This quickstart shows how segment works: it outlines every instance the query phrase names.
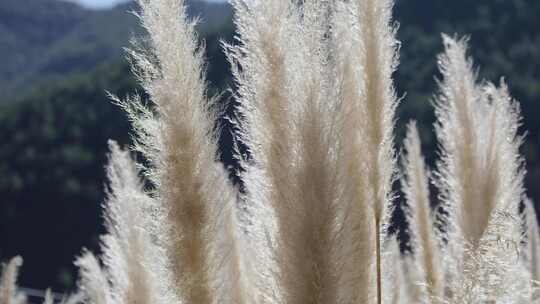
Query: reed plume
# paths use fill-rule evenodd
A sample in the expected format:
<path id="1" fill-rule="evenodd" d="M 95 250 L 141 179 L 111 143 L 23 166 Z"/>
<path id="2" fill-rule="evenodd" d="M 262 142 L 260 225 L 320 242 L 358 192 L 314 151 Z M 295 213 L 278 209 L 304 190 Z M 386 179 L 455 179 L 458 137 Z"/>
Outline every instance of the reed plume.
<path id="1" fill-rule="evenodd" d="M 538 225 L 538 222 L 533 202 L 527 198 L 525 200 L 525 206 L 524 213 L 525 211 L 526 231 L 526 237 L 527 241 L 526 248 L 526 260 L 530 270 L 532 280 L 540 282 L 540 233 Z"/>
<path id="2" fill-rule="evenodd" d="M 154 202 L 143 190 L 143 183 L 140 179 L 136 164 L 128 152 L 121 149 L 115 141 L 109 141 L 110 150 L 109 163 L 107 167 L 107 175 L 109 182 L 106 201 L 104 206 L 107 234 L 102 237 L 103 259 L 107 276 L 110 282 L 115 302 L 128 304 L 137 303 L 146 304 L 171 302 L 171 296 L 167 289 L 169 273 L 163 272 L 163 259 L 159 253 L 160 248 L 151 241 L 151 235 L 147 227 L 152 227 L 154 219 L 150 217 Z M 160 285 L 161 281 L 166 283 Z"/>
<path id="3" fill-rule="evenodd" d="M 10 261 L 3 265 L 3 266 L 0 278 L 0 304 L 26 304 L 26 297 L 24 293 L 18 291 L 17 284 L 18 269 L 22 264 L 22 258 L 18 256 L 11 258 Z"/>
<path id="4" fill-rule="evenodd" d="M 365 133 L 364 144 L 369 148 L 365 149 L 365 174 L 368 178 L 366 189 L 370 196 L 369 201 L 373 203 L 375 231 L 377 280 L 377 303 L 382 304 L 382 293 L 381 242 L 385 236 L 385 229 L 388 224 L 389 209 L 391 198 L 391 186 L 396 169 L 393 145 L 393 126 L 397 101 L 392 79 L 392 75 L 398 65 L 398 42 L 395 37 L 396 30 L 392 23 L 392 8 L 394 4 L 392 0 L 355 0 L 353 10 L 358 20 L 355 24 L 358 35 L 357 39 L 361 41 L 359 53 L 362 69 L 362 97 L 357 102 L 361 103 L 363 115 L 362 120 Z"/>
<path id="5" fill-rule="evenodd" d="M 43 304 L 54 304 L 54 300 L 50 289 L 47 289 L 45 293 L 45 295 L 44 299 Z"/>
<path id="6" fill-rule="evenodd" d="M 276 265 L 277 271 L 274 280 L 279 296 L 274 302 L 293 303 L 321 303 L 336 302 L 338 291 L 333 253 L 334 249 L 337 189 L 335 161 L 332 157 L 333 139 L 328 123 L 329 116 L 325 80 L 324 61 L 326 57 L 325 44 L 322 40 L 327 28 L 322 18 L 326 12 L 324 1 L 306 2 L 302 8 L 291 1 L 233 1 L 236 13 L 235 20 L 239 34 L 239 45 L 227 47 L 238 89 L 235 93 L 241 105 L 239 126 L 242 141 L 250 150 L 250 158 L 245 164 L 246 172 L 244 176 L 247 192 L 248 208 L 255 209 L 270 206 L 271 220 L 261 224 L 261 229 L 273 234 L 269 265 Z"/>
<path id="7" fill-rule="evenodd" d="M 93 254 L 87 251 L 75 262 L 80 267 L 80 280 L 79 285 L 87 303 L 100 304 L 169 303 L 175 301 L 174 294 L 169 291 L 170 285 L 170 274 L 165 270 L 166 266 L 158 245 L 152 241 L 153 236 L 150 229 L 157 219 L 152 218 L 154 203 L 144 190 L 135 161 L 131 157 L 128 151 L 122 150 L 115 141 L 109 141 L 110 150 L 109 163 L 106 168 L 108 181 L 107 196 L 104 206 L 105 216 L 105 225 L 108 233 L 102 237 L 102 255 L 103 267 Z"/>
<path id="8" fill-rule="evenodd" d="M 449 290 L 452 300 L 458 303 L 491 300 L 505 297 L 501 293 L 515 291 L 516 286 L 509 286 L 521 280 L 515 271 L 513 280 L 507 278 L 519 265 L 516 261 L 515 252 L 507 249 L 521 243 L 521 238 L 518 206 L 523 193 L 523 175 L 522 160 L 518 150 L 522 140 L 517 134 L 520 117 L 518 104 L 509 96 L 506 86 L 502 81 L 500 89 L 489 83 L 479 85 L 472 70 L 472 61 L 466 57 L 466 40 L 457 40 L 444 36 L 445 52 L 440 58 L 440 68 L 444 78 L 441 84 L 441 93 L 436 102 L 436 114 L 437 118 L 436 131 L 442 148 L 441 159 L 438 165 L 439 184 L 444 204 L 448 214 L 448 253 L 453 262 L 447 271 L 450 283 Z M 500 246 L 501 242 L 508 245 Z"/>
<path id="9" fill-rule="evenodd" d="M 111 304 L 115 303 L 115 296 L 112 289 L 106 272 L 105 272 L 96 256 L 92 253 L 85 250 L 81 256 L 76 259 L 75 264 L 79 270 L 79 280 L 78 284 L 79 290 L 82 296 L 82 302 L 92 304 Z"/>
<path id="10" fill-rule="evenodd" d="M 524 202 L 525 207 L 523 212 L 524 212 L 525 231 L 526 237 L 525 252 L 523 261 L 527 271 L 530 275 L 532 290 L 532 299 L 536 301 L 540 300 L 540 234 L 537 217 L 533 201 L 525 197 Z"/>
<path id="11" fill-rule="evenodd" d="M 363 67 L 358 50 L 362 48 L 362 41 L 358 39 L 357 32 L 351 29 L 351 24 L 355 24 L 359 21 L 351 8 L 351 3 L 342 2 L 337 5 L 331 19 L 333 27 L 331 33 L 329 46 L 328 81 L 330 100 L 335 100 L 332 120 L 333 128 L 338 135 L 335 150 L 338 183 L 340 187 L 340 215 L 337 219 L 337 226 L 341 232 L 339 248 L 344 258 L 340 262 L 339 284 L 342 289 L 339 303 L 371 303 L 377 295 L 376 275 L 376 255 L 374 215 L 372 190 L 369 185 L 367 150 L 373 146 L 365 144 L 364 140 L 368 137 L 367 131 L 364 125 L 366 113 L 362 103 L 364 91 Z M 358 268 L 354 265 L 364 265 Z"/>
<path id="12" fill-rule="evenodd" d="M 187 21 L 185 1 L 167 0 L 139 0 L 141 10 L 139 17 L 148 34 L 148 39 L 137 42 L 129 52 L 134 71 L 152 103 L 151 107 L 143 104 L 138 96 L 120 104 L 126 108 L 133 122 L 136 138 L 135 149 L 143 153 L 149 164 L 144 171 L 154 187 L 153 193 L 165 215 L 158 228 L 164 236 L 165 249 L 178 295 L 184 302 L 205 304 L 216 303 L 245 303 L 246 291 L 239 272 L 242 267 L 238 258 L 238 252 L 241 238 L 236 223 L 235 192 L 222 165 L 217 159 L 217 135 L 214 125 L 217 113 L 215 106 L 217 98 L 208 98 L 206 91 L 206 84 L 204 76 L 204 56 L 195 33 L 195 21 Z"/>
<path id="13" fill-rule="evenodd" d="M 406 259 L 402 255 L 400 249 L 400 244 L 398 239 L 394 237 L 388 237 L 383 246 L 383 253 L 382 257 L 383 265 L 383 269 L 392 269 L 392 271 L 385 271 L 383 274 L 383 303 L 396 304 L 423 303 L 413 298 L 414 289 L 407 286 L 406 277 L 404 272 Z"/>
<path id="14" fill-rule="evenodd" d="M 419 273 L 421 282 L 419 283 L 426 286 L 428 299 L 432 301 L 442 300 L 444 293 L 444 271 L 441 262 L 440 241 L 437 236 L 433 218 L 430 206 L 428 181 L 428 177 L 425 165 L 421 152 L 421 145 L 418 130 L 415 122 L 410 122 L 407 128 L 407 134 L 404 144 L 406 155 L 403 159 L 404 176 L 402 178 L 402 186 L 403 192 L 407 201 L 407 211 L 406 211 L 411 239 L 410 243 L 414 253 L 414 265 Z M 415 300 L 420 301 L 419 297 Z"/>

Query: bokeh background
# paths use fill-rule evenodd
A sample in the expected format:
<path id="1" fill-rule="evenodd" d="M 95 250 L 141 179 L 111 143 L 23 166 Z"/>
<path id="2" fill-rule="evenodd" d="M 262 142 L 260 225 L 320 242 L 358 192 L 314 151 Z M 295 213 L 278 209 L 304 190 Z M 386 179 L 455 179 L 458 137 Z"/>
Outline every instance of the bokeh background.
<path id="1" fill-rule="evenodd" d="M 141 90 L 132 77 L 122 48 L 129 45 L 129 39 L 142 35 L 137 20 L 129 11 L 137 10 L 132 2 L 105 0 L 0 0 L 0 122 L 0 261 L 18 254 L 25 260 L 20 279 L 20 285 L 37 289 L 51 287 L 57 292 L 71 291 L 76 281 L 76 273 L 72 263 L 83 247 L 98 252 L 99 236 L 103 231 L 101 214 L 107 141 L 111 137 L 126 145 L 130 142 L 128 121 L 122 111 L 107 99 L 106 91 L 122 96 Z M 404 124 L 410 119 L 419 120 L 424 152 L 429 164 L 433 167 L 437 146 L 432 129 L 434 118 L 431 102 L 437 87 L 436 55 L 442 50 L 440 33 L 470 35 L 471 52 L 477 64 L 479 76 L 497 82 L 503 75 L 508 82 L 514 97 L 521 102 L 523 113 L 523 131 L 528 130 L 522 152 L 526 158 L 528 174 L 526 180 L 527 194 L 536 201 L 540 201 L 540 17 L 540 0 L 397 0 L 395 11 L 396 20 L 400 25 L 398 35 L 402 42 L 400 67 L 395 76 L 399 96 L 405 96 L 398 109 L 399 115 L 395 144 L 400 148 Z M 234 33 L 231 7 L 221 1 L 186 0 L 189 6 L 189 15 L 202 17 L 198 30 L 209 58 L 208 73 L 210 93 L 220 92 L 232 86 L 228 65 L 220 48 L 219 39 L 232 40 Z M 236 167 L 231 154 L 231 130 L 225 119 L 217 122 L 222 125 L 220 157 L 233 176 Z M 224 94 L 222 101 L 230 113 L 234 107 L 234 101 Z M 396 227 L 403 228 L 399 214 Z"/>

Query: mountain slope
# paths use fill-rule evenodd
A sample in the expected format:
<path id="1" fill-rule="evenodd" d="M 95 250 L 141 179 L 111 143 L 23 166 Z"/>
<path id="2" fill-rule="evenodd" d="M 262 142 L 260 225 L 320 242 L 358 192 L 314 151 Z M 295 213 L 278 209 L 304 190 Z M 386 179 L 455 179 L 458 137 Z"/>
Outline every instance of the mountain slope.
<path id="1" fill-rule="evenodd" d="M 69 2 L 54 0 L 1 0 L 0 5 L 0 58 L 5 58 L 0 63 L 0 89 L 3 93 L 0 103 L 18 99 L 32 88 L 53 81 L 63 81 L 76 74 L 83 73 L 101 64 L 120 60 L 124 54 L 123 48 L 129 45 L 129 39 L 141 33 L 135 16 L 129 12 L 135 9 L 134 3 L 123 4 L 109 10 L 89 10 Z M 231 13 L 230 7 L 223 3 L 210 3 L 194 0 L 189 5 L 189 13 L 193 16 L 200 16 L 203 21 L 199 29 L 204 35 L 215 32 L 230 23 Z"/>

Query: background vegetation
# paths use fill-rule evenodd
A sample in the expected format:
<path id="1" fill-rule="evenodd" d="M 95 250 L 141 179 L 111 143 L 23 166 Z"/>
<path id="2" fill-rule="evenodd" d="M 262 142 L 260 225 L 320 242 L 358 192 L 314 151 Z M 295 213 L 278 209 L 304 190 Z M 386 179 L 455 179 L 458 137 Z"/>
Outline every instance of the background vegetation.
<path id="1" fill-rule="evenodd" d="M 105 11 L 89 11 L 69 3 L 52 0 L 1 0 L 0 5 L 0 57 L 7 59 L 0 62 L 0 184 L 0 261 L 19 253 L 26 259 L 20 282 L 22 286 L 44 288 L 51 285 L 56 291 L 73 287 L 74 270 L 72 260 L 84 246 L 96 251 L 102 226 L 100 204 L 103 200 L 104 166 L 108 139 L 113 138 L 124 144 L 129 142 L 127 120 L 121 110 L 109 102 L 105 90 L 121 96 L 138 89 L 123 58 L 122 47 L 127 46 L 129 38 L 139 32 L 135 18 L 126 12 L 133 9 L 129 4 Z M 540 160 L 538 153 L 540 146 L 540 106 L 537 101 L 540 95 L 540 2 L 535 0 L 431 0 L 397 0 L 394 18 L 400 22 L 399 37 L 402 42 L 400 67 L 396 75 L 399 94 L 406 95 L 400 106 L 397 143 L 401 142 L 405 122 L 412 117 L 418 120 L 428 162 L 432 165 L 436 149 L 431 127 L 434 117 L 430 102 L 436 87 L 436 56 L 441 50 L 440 32 L 471 35 L 471 46 L 476 63 L 482 66 L 481 76 L 495 81 L 504 74 L 514 96 L 521 101 L 527 138 L 523 151 L 527 160 L 526 188 L 533 199 L 540 201 Z M 199 28 L 210 60 L 208 70 L 210 83 L 216 91 L 230 85 L 229 70 L 220 49 L 218 39 L 232 39 L 231 8 L 225 4 L 193 1 L 190 14 L 204 18 Z M 221 157 L 225 165 L 234 170 L 235 164 L 230 154 L 231 136 L 226 120 L 222 120 Z M 224 95 L 223 100 L 229 111 L 234 104 Z"/>

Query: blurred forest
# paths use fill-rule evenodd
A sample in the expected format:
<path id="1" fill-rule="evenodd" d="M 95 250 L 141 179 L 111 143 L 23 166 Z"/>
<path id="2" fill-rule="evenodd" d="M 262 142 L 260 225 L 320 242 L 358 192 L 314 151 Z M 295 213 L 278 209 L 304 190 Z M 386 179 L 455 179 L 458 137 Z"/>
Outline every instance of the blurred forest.
<path id="1" fill-rule="evenodd" d="M 103 200 L 104 170 L 107 148 L 106 142 L 110 138 L 129 145 L 129 125 L 123 112 L 108 100 L 106 91 L 122 96 L 141 90 L 132 77 L 122 49 L 141 32 L 133 15 L 127 12 L 136 9 L 129 3 L 110 10 L 90 11 L 71 3 L 49 0 L 1 0 L 0 5 L 0 59 L 0 126 L 0 261 L 20 253 L 25 260 L 21 280 L 22 286 L 44 289 L 49 286 L 58 291 L 69 290 L 74 284 L 75 276 L 72 260 L 83 247 L 96 250 L 102 225 L 100 204 Z M 440 33 L 470 35 L 472 54 L 478 67 L 480 77 L 496 81 L 503 75 L 508 82 L 513 96 L 521 102 L 523 114 L 523 131 L 527 130 L 526 142 L 522 150 L 527 162 L 528 173 L 526 181 L 529 196 L 540 201 L 540 162 L 539 156 L 540 142 L 540 106 L 537 101 L 540 96 L 540 1 L 534 0 L 397 0 L 394 17 L 400 24 L 398 36 L 402 42 L 400 67 L 396 74 L 396 83 L 400 95 L 405 97 L 400 106 L 396 143 L 400 148 L 405 124 L 409 119 L 418 119 L 428 164 L 433 165 L 436 149 L 432 125 L 434 118 L 431 102 L 437 87 L 436 56 L 442 49 Z M 227 63 L 220 49 L 219 39 L 232 40 L 234 33 L 231 8 L 226 4 L 191 0 L 189 14 L 203 18 L 198 29 L 209 59 L 208 76 L 211 94 L 232 87 Z M 233 174 L 236 167 L 231 154 L 231 128 L 223 119 L 217 122 L 223 126 L 220 139 L 221 159 Z M 235 103 L 225 93 L 221 99 L 226 106 L 226 113 L 231 113 Z"/>

